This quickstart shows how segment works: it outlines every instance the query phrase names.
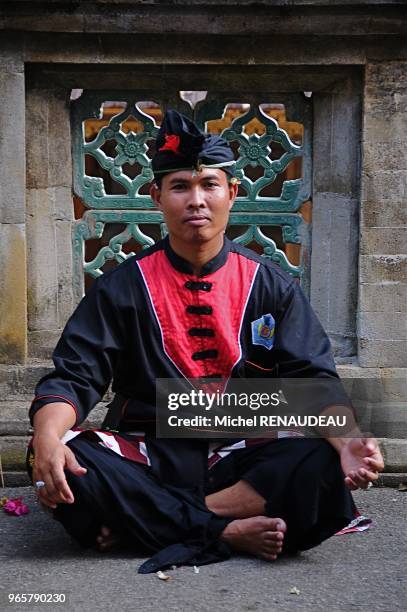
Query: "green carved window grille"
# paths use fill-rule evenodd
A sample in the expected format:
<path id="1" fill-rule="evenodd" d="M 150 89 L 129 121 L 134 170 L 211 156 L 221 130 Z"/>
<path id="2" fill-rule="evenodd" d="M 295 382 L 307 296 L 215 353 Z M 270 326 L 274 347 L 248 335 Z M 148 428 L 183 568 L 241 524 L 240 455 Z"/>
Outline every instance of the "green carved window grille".
<path id="1" fill-rule="evenodd" d="M 234 240 L 253 249 L 274 261 L 300 281 L 304 289 L 308 292 L 310 250 L 311 122 L 310 101 L 302 94 L 286 96 L 242 95 L 240 101 L 215 92 L 189 92 L 207 94 L 194 105 L 183 98 L 183 92 L 176 92 L 171 99 L 161 100 L 153 92 L 85 91 L 72 105 L 72 139 L 76 220 L 73 227 L 74 289 L 77 300 L 82 297 L 86 281 L 102 274 L 110 265 L 120 263 L 141 249 L 147 248 L 167 233 L 162 214 L 156 210 L 148 194 L 148 187 L 153 177 L 150 162 L 154 142 L 164 109 L 170 106 L 192 117 L 200 126 L 223 136 L 234 149 L 240 183 L 238 196 L 231 213 L 227 233 Z M 294 139 L 279 123 L 296 126 Z"/>

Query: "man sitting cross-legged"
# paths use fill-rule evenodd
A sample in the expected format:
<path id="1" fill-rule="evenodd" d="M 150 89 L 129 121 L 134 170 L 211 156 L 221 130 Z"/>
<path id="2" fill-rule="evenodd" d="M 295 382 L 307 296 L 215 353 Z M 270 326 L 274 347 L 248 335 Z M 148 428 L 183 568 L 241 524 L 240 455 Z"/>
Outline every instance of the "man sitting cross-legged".
<path id="1" fill-rule="evenodd" d="M 200 564 L 226 559 L 234 549 L 274 561 L 281 551 L 303 550 L 315 546 L 351 522 L 355 512 L 350 490 L 366 486 L 377 478 L 384 464 L 376 440 L 362 438 L 353 421 L 353 410 L 338 380 L 328 340 L 300 287 L 270 261 L 230 241 L 224 233 L 237 191 L 232 150 L 222 138 L 204 134 L 193 122 L 174 111 L 167 111 L 158 135 L 153 165 L 155 180 L 149 193 L 164 216 L 168 237 L 97 279 L 68 322 L 53 355 L 55 370 L 40 381 L 29 414 L 35 429 L 28 461 L 39 499 L 80 543 L 107 548 L 115 538 L 155 557 L 144 563 L 140 571 L 149 572 L 175 564 Z M 353 430 L 352 437 L 287 438 L 285 433 L 273 440 L 242 440 L 216 448 L 203 439 L 159 439 L 155 433 L 156 378 L 209 378 L 225 380 L 274 372 L 277 366 L 280 377 L 325 378 L 332 381 L 332 393 L 320 411 L 327 415 L 345 411 Z M 103 396 L 112 380 L 115 394 L 100 432 L 76 429 Z M 253 334 L 253 323 L 271 332 L 260 340 Z"/>

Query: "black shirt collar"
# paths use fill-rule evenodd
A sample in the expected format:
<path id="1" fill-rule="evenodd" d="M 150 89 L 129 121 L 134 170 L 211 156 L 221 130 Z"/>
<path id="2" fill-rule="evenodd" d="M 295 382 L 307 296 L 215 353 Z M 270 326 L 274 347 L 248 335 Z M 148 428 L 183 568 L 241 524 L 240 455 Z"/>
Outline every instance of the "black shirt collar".
<path id="1" fill-rule="evenodd" d="M 230 240 L 224 235 L 224 242 L 222 248 L 217 255 L 203 266 L 199 276 L 202 277 L 215 272 L 225 264 L 230 250 Z M 193 269 L 191 263 L 180 256 L 173 250 L 170 244 L 168 234 L 164 240 L 164 250 L 170 262 L 174 268 L 180 272 L 193 276 Z"/>

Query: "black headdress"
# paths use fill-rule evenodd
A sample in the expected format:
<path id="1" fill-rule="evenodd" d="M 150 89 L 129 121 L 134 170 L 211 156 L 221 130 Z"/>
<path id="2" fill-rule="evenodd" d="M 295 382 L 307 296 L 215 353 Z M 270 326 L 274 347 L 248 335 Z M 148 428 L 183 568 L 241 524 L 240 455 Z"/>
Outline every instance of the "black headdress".
<path id="1" fill-rule="evenodd" d="M 174 110 L 168 110 L 165 115 L 156 140 L 156 152 L 152 160 L 152 167 L 156 180 L 160 180 L 163 175 L 181 170 L 194 170 L 198 171 L 202 168 L 220 168 L 233 177 L 235 164 L 233 152 L 227 142 L 219 136 L 203 133 L 193 121 Z"/>

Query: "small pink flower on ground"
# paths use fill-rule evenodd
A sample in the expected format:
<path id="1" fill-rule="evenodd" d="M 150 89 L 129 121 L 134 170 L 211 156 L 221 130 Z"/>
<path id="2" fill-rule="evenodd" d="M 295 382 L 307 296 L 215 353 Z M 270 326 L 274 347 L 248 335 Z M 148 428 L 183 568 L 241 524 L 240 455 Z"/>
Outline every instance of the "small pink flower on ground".
<path id="1" fill-rule="evenodd" d="M 29 509 L 27 505 L 22 502 L 22 497 L 11 499 L 3 504 L 3 510 L 8 514 L 19 516 L 29 513 Z"/>
<path id="2" fill-rule="evenodd" d="M 14 513 L 14 514 L 18 516 L 22 515 L 27 514 L 29 513 L 29 509 L 27 505 L 23 504 L 21 504 L 21 505 L 17 507 Z"/>
<path id="3" fill-rule="evenodd" d="M 4 511 L 7 513 L 14 513 L 15 509 L 17 508 L 17 504 L 13 500 L 9 500 L 3 507 Z"/>

